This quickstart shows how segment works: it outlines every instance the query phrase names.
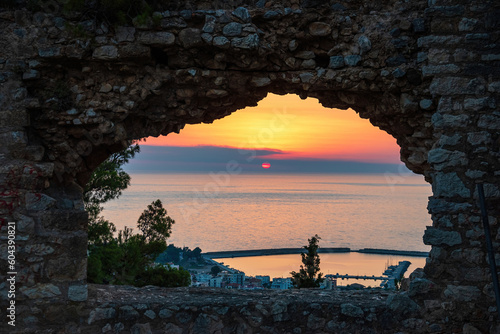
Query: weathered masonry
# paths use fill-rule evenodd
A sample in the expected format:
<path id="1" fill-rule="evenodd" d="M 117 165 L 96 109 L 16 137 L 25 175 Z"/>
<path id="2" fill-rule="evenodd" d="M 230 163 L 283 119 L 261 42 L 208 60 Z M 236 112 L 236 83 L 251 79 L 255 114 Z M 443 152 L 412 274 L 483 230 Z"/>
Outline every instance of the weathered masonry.
<path id="1" fill-rule="evenodd" d="M 150 332 L 184 333 L 277 332 L 434 332 L 499 333 L 499 328 L 475 184 L 484 183 L 494 247 L 500 264 L 500 60 L 500 2 L 491 0 L 333 1 L 294 0 L 275 2 L 258 1 L 200 2 L 175 10 L 154 14 L 156 19 L 121 28 L 47 12 L 0 11 L 0 204 L 1 242 L 0 247 L 2 331 L 47 333 Z M 376 126 L 394 136 L 401 148 L 401 158 L 412 171 L 423 174 L 434 190 L 428 206 L 433 222 L 422 239 L 433 248 L 423 273 L 415 274 L 408 292 L 390 297 L 390 304 L 381 303 L 387 295 L 346 298 L 348 302 L 314 292 L 259 295 L 211 291 L 177 291 L 144 289 L 127 295 L 126 288 L 86 286 L 86 216 L 82 203 L 82 188 L 92 170 L 110 154 L 126 147 L 130 140 L 180 131 L 185 124 L 209 122 L 256 103 L 270 92 L 279 94 L 292 93 L 318 99 L 325 107 L 352 108 Z M 8 222 L 16 222 L 16 327 L 8 327 L 3 319 L 8 300 Z M 389 321 L 396 312 L 402 321 Z"/>

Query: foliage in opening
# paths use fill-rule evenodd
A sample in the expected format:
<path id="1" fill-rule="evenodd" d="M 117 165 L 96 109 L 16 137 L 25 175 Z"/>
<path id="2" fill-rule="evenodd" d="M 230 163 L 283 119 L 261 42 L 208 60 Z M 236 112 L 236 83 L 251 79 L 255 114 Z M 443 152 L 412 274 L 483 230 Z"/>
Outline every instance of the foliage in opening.
<path id="1" fill-rule="evenodd" d="M 102 204 L 110 200 L 118 198 L 121 194 L 130 184 L 130 177 L 121 167 L 140 151 L 138 144 L 123 151 L 113 154 L 95 170 L 84 190 L 84 203 L 89 216 L 88 237 L 89 243 L 88 247 L 89 251 L 87 278 L 90 283 L 119 284 L 129 284 L 139 286 L 149 285 L 172 286 L 185 286 L 190 284 L 190 274 L 182 268 L 178 270 L 157 268 L 154 262 L 158 255 L 167 249 L 166 239 L 170 236 L 172 225 L 176 222 L 169 217 L 160 200 L 153 201 L 141 215 L 138 221 L 137 226 L 141 233 L 135 234 L 132 229 L 125 227 L 115 238 L 116 226 L 101 216 Z M 158 278 L 158 274 L 167 275 L 162 279 Z"/>
<path id="2" fill-rule="evenodd" d="M 301 265 L 299 272 L 292 271 L 291 273 L 294 286 L 298 288 L 310 288 L 319 287 L 321 282 L 324 280 L 322 276 L 324 274 L 319 273 L 320 269 L 320 259 L 318 253 L 318 243 L 321 238 L 317 235 L 316 235 L 309 239 L 308 240 L 309 244 L 302 247 L 307 250 L 307 253 L 301 253 L 302 261 L 303 265 Z"/>
<path id="3" fill-rule="evenodd" d="M 223 270 L 218 266 L 213 266 L 211 269 L 211 274 L 214 278 L 215 277 Z"/>
<path id="4" fill-rule="evenodd" d="M 166 268 L 161 265 L 153 267 L 149 267 L 145 270 L 137 277 L 136 286 L 153 285 L 163 287 L 177 287 L 188 286 L 191 281 L 191 277 L 188 271 L 181 269 L 172 268 L 170 267 Z"/>
<path id="5" fill-rule="evenodd" d="M 156 258 L 155 262 L 162 264 L 171 264 L 180 265 L 185 268 L 195 268 L 206 265 L 203 259 L 201 255 L 202 250 L 198 246 L 193 250 L 187 247 L 182 247 L 184 248 L 177 247 L 173 244 L 168 244 L 167 249 Z"/>
<path id="6" fill-rule="evenodd" d="M 155 285 L 167 287 L 186 286 L 190 284 L 190 275 L 185 269 L 167 269 L 155 263 L 156 257 L 167 249 L 166 240 L 175 221 L 169 217 L 160 200 L 155 200 L 143 213 L 138 222 L 138 226 L 142 233 L 134 234 L 132 229 L 126 227 L 118 233 L 117 238 L 109 237 L 106 242 L 89 244 L 88 279 L 90 283 L 130 284 L 136 286 Z M 148 220 L 143 217 L 155 217 L 156 219 Z M 159 279 L 158 275 L 166 275 L 163 279 Z M 160 221 L 161 229 L 158 228 L 158 221 Z M 147 238 L 153 234 L 155 238 Z"/>

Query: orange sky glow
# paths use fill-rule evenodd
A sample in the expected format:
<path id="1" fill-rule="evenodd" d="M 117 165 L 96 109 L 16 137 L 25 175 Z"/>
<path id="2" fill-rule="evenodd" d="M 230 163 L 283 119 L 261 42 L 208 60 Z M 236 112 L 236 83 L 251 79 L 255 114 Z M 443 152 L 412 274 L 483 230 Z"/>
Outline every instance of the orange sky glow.
<path id="1" fill-rule="evenodd" d="M 278 159 L 307 159 L 311 158 L 386 163 L 400 163 L 399 147 L 393 137 L 370 124 L 368 120 L 362 119 L 351 109 L 344 110 L 325 108 L 314 98 L 302 100 L 296 95 L 288 95 L 282 96 L 269 94 L 266 98 L 260 101 L 256 107 L 249 107 L 235 112 L 229 116 L 210 124 L 186 125 L 179 135 L 174 133 L 156 138 L 150 137 L 146 139 L 146 145 L 163 146 L 197 146 L 201 145 L 220 146 L 239 148 L 254 148 L 279 150 L 285 153 L 266 157 Z"/>

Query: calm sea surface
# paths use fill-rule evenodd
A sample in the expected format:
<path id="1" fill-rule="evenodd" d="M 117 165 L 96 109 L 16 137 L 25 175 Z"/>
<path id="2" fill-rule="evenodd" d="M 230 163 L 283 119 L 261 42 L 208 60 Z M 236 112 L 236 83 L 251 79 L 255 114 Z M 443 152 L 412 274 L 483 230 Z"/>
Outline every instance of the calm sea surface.
<path id="1" fill-rule="evenodd" d="M 426 208 L 428 198 L 431 194 L 431 187 L 424 181 L 422 176 L 407 174 L 340 175 L 334 174 L 291 174 L 285 175 L 267 174 L 236 175 L 221 177 L 208 174 L 132 174 L 131 185 L 120 198 L 105 205 L 104 216 L 121 229 L 125 226 L 135 227 L 138 218 L 147 205 L 157 199 L 161 200 L 172 218 L 176 221 L 169 242 L 178 246 L 199 247 L 204 251 L 239 250 L 269 248 L 300 247 L 307 244 L 307 239 L 317 233 L 321 238 L 320 246 L 326 247 L 375 248 L 420 251 L 430 251 L 429 247 L 423 244 L 422 237 L 426 226 L 431 225 L 431 220 Z M 359 262 L 361 267 L 364 260 L 377 258 L 369 255 L 356 254 L 357 258 L 343 254 L 344 258 L 331 260 L 346 263 Z M 388 261 L 396 262 L 401 259 L 378 256 L 378 262 L 383 268 Z M 335 273 L 341 271 L 338 264 L 324 272 Z M 272 257 L 260 257 L 257 263 L 269 263 Z M 349 268 L 351 274 L 361 273 L 368 274 L 359 269 L 355 272 Z M 324 263 L 328 262 L 327 257 L 340 255 L 323 255 Z M 300 255 L 295 255 L 297 266 L 300 262 Z M 370 274 L 382 274 L 377 269 Z M 243 263 L 243 259 L 231 259 Z"/>

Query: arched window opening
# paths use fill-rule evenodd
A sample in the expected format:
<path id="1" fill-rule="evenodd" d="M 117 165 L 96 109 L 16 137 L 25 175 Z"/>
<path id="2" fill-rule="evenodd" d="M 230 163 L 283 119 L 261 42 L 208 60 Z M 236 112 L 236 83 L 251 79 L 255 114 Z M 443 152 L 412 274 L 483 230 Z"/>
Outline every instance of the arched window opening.
<path id="1" fill-rule="evenodd" d="M 279 96 L 271 94 L 255 107 L 246 108 L 212 124 L 187 125 L 179 134 L 146 139 L 140 154 L 124 168 L 132 175 L 132 184 L 119 200 L 106 203 L 104 215 L 116 224 L 117 228 L 134 227 L 139 215 L 153 199 L 161 199 L 170 216 L 176 221 L 169 242 L 181 247 L 200 248 L 205 252 L 272 249 L 299 248 L 306 244 L 309 237 L 316 234 L 321 237 L 320 248 L 348 248 L 350 253 L 320 254 L 322 274 L 381 275 L 386 267 L 410 258 L 397 253 L 369 254 L 355 251 L 369 249 L 428 252 L 430 248 L 422 243 L 423 230 L 431 222 L 425 206 L 432 190 L 422 177 L 411 173 L 399 160 L 399 148 L 394 138 L 357 116 L 353 110 L 326 109 L 315 99 L 302 100 L 296 95 Z M 300 266 L 300 256 L 296 254 L 265 257 L 245 257 L 219 260 L 250 275 L 285 276 Z M 381 281 L 339 280 L 339 286 L 358 282 L 366 286 L 378 286 Z M 412 264 L 407 274 L 425 264 L 425 257 L 410 257 Z"/>

